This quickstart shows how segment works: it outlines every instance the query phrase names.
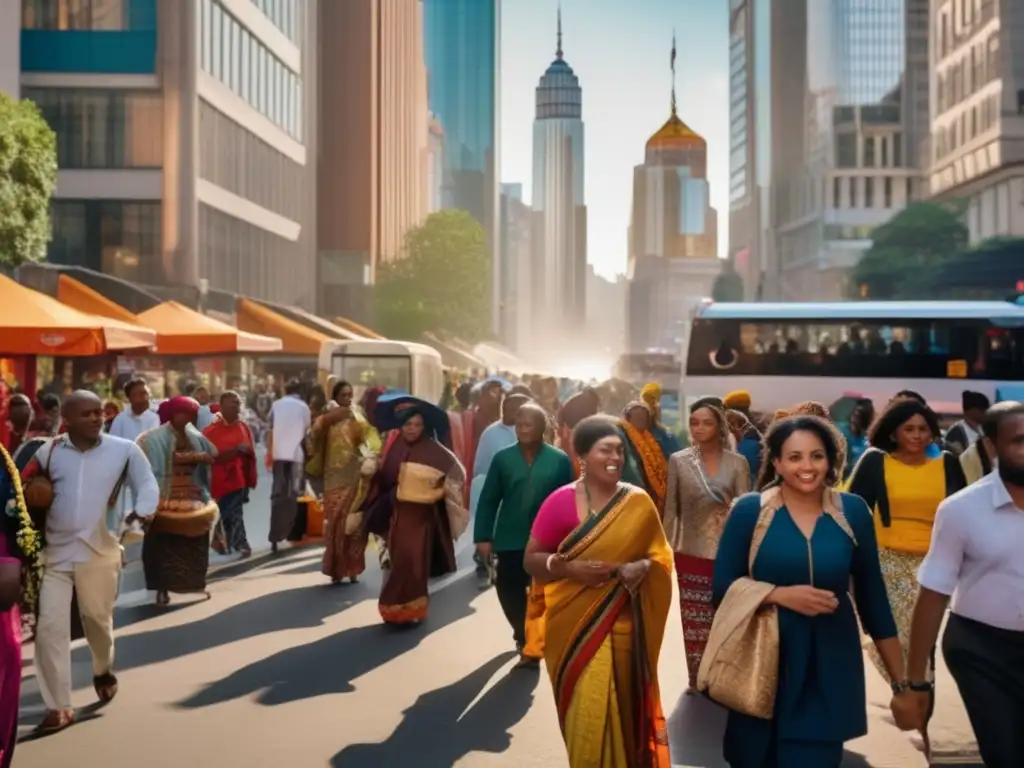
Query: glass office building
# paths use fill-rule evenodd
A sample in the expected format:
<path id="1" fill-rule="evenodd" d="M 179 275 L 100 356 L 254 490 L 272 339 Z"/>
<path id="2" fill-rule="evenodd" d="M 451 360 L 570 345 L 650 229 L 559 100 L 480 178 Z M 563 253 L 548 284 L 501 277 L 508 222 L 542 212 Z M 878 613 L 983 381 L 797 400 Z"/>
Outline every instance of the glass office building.
<path id="1" fill-rule="evenodd" d="M 498 213 L 498 196 L 500 0 L 423 0 L 425 52 L 428 74 L 428 105 L 444 131 L 445 188 L 442 194 L 443 207 L 467 210 L 485 227 L 492 252 L 496 254 L 495 223 Z"/>

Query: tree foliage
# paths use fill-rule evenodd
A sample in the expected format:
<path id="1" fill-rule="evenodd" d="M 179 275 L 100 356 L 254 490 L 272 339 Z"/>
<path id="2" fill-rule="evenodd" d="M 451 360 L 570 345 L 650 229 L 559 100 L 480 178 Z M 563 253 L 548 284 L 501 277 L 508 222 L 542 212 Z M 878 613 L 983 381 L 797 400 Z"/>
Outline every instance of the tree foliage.
<path id="1" fill-rule="evenodd" d="M 875 229 L 872 235 L 872 245 L 863 255 L 853 271 L 851 289 L 854 296 L 879 300 L 899 300 L 928 299 L 942 267 L 967 247 L 968 230 L 962 219 L 961 206 L 935 203 L 913 203 L 892 217 L 889 221 Z"/>
<path id="2" fill-rule="evenodd" d="M 938 270 L 934 287 L 934 296 L 952 299 L 1003 299 L 1016 293 L 1018 284 L 1024 280 L 1024 237 L 991 237 L 951 258 Z"/>
<path id="3" fill-rule="evenodd" d="M 38 261 L 45 257 L 46 247 L 51 235 L 49 212 L 50 199 L 55 188 L 57 174 L 56 137 L 33 102 L 26 100 L 19 102 L 0 91 L 0 266 L 17 266 L 28 261 Z"/>
<path id="4" fill-rule="evenodd" d="M 744 284 L 742 278 L 735 269 L 734 263 L 727 261 L 723 266 L 722 270 L 715 279 L 712 288 L 712 299 L 717 302 L 742 302 L 744 298 Z"/>
<path id="5" fill-rule="evenodd" d="M 470 342 L 476 342 L 491 335 L 491 267 L 482 226 L 465 211 L 447 210 L 431 214 L 424 223 L 407 232 L 403 257 L 379 266 L 374 294 L 376 322 L 380 331 L 389 338 L 419 340 L 425 332 L 448 332 Z"/>

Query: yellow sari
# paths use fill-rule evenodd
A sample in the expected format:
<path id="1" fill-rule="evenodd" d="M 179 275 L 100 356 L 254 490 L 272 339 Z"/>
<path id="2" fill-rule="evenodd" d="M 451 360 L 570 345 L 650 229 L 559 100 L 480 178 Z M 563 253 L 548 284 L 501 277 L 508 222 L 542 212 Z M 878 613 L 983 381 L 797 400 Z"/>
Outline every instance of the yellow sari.
<path id="1" fill-rule="evenodd" d="M 597 589 L 566 580 L 548 583 L 545 588 L 545 659 L 554 690 L 561 728 L 572 768 L 669 768 L 671 763 L 657 677 L 658 660 L 672 597 L 672 551 L 665 536 L 657 509 L 646 492 L 625 484 L 604 509 L 583 522 L 558 546 L 558 552 L 569 561 L 578 559 L 623 564 L 646 558 L 651 561 L 650 570 L 633 598 L 617 579 Z M 568 487 L 556 493 L 566 498 L 548 502 L 576 504 L 574 489 Z"/>

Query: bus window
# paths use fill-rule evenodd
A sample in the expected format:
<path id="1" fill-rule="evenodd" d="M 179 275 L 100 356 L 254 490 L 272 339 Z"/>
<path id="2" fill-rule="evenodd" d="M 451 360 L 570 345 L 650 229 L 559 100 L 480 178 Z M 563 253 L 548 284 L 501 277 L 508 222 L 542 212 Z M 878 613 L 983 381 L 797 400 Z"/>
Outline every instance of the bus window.
<path id="1" fill-rule="evenodd" d="M 1020 329 L 984 336 L 989 324 L 985 321 L 921 320 L 879 320 L 845 324 L 820 320 L 760 322 L 697 319 L 693 326 L 687 360 L 687 374 L 693 376 L 820 376 L 866 378 L 946 378 L 949 360 L 966 360 L 969 378 L 992 378 L 995 364 L 1007 373 L 996 378 L 1012 378 L 1010 370 L 1016 355 L 1013 334 L 1021 334 Z"/>
<path id="2" fill-rule="evenodd" d="M 339 380 L 349 381 L 353 386 L 358 399 L 367 388 L 378 386 L 411 392 L 411 358 L 399 356 L 371 356 L 338 354 L 333 357 L 332 372 Z"/>

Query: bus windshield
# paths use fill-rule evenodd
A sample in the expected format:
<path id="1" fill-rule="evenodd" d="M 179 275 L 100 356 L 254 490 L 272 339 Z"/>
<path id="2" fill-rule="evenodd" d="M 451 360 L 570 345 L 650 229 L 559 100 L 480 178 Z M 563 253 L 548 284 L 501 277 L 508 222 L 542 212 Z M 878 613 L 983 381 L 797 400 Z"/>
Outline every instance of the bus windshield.
<path id="1" fill-rule="evenodd" d="M 409 356 L 354 355 L 339 353 L 332 357 L 332 374 L 340 380 L 347 381 L 353 385 L 355 395 L 357 399 L 369 388 L 379 386 L 388 389 L 400 389 L 408 392 L 412 392 L 412 360 Z"/>

